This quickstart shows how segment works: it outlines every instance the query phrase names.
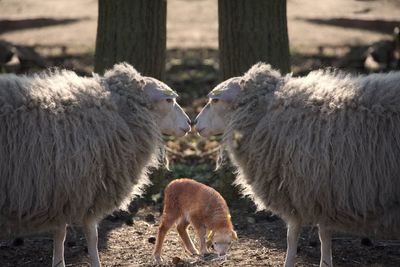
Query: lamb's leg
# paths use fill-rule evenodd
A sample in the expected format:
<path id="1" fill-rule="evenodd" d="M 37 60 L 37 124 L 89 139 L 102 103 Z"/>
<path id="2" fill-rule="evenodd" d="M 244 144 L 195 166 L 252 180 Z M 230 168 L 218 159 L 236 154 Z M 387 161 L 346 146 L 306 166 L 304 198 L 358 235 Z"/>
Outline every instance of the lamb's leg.
<path id="1" fill-rule="evenodd" d="M 198 252 L 196 248 L 194 246 L 192 241 L 187 232 L 187 228 L 189 224 L 188 220 L 182 219 L 178 222 L 177 226 L 177 230 L 181 238 L 184 245 L 186 251 L 192 255 L 197 254 L 198 254 Z"/>
<path id="2" fill-rule="evenodd" d="M 332 260 L 331 241 L 331 234 L 330 230 L 325 227 L 326 226 L 319 225 L 319 236 L 321 244 L 321 254 L 320 267 L 332 267 L 333 265 Z"/>
<path id="3" fill-rule="evenodd" d="M 287 237 L 287 252 L 285 260 L 285 267 L 294 267 L 295 265 L 295 260 L 297 252 L 298 239 L 300 232 L 301 228 L 301 224 L 298 220 L 293 220 L 288 222 Z"/>
<path id="4" fill-rule="evenodd" d="M 53 253 L 52 266 L 55 267 L 63 267 L 65 266 L 64 255 L 64 243 L 66 235 L 66 224 L 64 224 L 57 228 L 54 233 L 53 238 Z"/>
<path id="5" fill-rule="evenodd" d="M 200 254 L 204 256 L 208 251 L 206 243 L 206 238 L 207 230 L 205 226 L 203 225 L 199 226 L 198 225 L 196 229 L 199 240 L 200 246 Z"/>
<path id="6" fill-rule="evenodd" d="M 98 238 L 97 225 L 97 221 L 94 219 L 87 219 L 84 223 L 83 229 L 85 234 L 86 239 L 87 241 L 88 251 L 91 261 L 91 266 L 94 267 L 100 267 L 101 265 L 98 252 Z"/>
<path id="7" fill-rule="evenodd" d="M 158 229 L 158 233 L 157 236 L 155 249 L 153 253 L 154 258 L 157 262 L 161 262 L 161 251 L 164 240 L 167 233 L 174 223 L 176 219 L 174 216 L 170 216 L 164 213 L 164 214 L 161 219 L 160 225 Z"/>

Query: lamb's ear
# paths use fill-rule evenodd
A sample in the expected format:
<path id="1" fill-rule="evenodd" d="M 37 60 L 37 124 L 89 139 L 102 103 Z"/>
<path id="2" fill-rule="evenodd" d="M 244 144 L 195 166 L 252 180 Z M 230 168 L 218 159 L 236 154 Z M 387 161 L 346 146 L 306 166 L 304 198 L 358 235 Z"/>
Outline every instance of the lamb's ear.
<path id="1" fill-rule="evenodd" d="M 232 78 L 227 80 L 221 83 L 208 94 L 208 97 L 212 99 L 219 99 L 227 102 L 231 102 L 235 100 L 236 97 L 241 90 L 241 87 L 239 83 L 241 77 L 234 77 Z"/>
<path id="2" fill-rule="evenodd" d="M 212 239 L 214 235 L 214 233 L 211 229 L 207 237 L 207 242 L 210 242 Z"/>
<path id="3" fill-rule="evenodd" d="M 143 87 L 144 92 L 145 92 L 152 102 L 157 102 L 161 100 L 168 99 L 172 99 L 177 97 L 178 95 L 170 88 L 165 84 L 161 82 L 156 79 L 149 77 L 144 77 L 145 83 Z"/>
<path id="4" fill-rule="evenodd" d="M 238 238 L 237 233 L 233 230 L 232 231 L 231 233 L 232 237 L 233 240 L 238 240 Z"/>

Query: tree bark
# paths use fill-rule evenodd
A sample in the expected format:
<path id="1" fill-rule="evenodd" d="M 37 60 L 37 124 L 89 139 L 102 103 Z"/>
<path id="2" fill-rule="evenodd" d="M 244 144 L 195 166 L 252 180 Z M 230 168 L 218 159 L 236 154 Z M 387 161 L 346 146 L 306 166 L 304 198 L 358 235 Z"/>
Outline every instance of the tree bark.
<path id="1" fill-rule="evenodd" d="M 274 68 L 279 69 L 282 73 L 286 73 L 290 71 L 290 62 L 289 45 L 287 29 L 286 6 L 286 0 L 218 0 L 219 29 L 219 54 L 221 79 L 224 80 L 231 77 L 241 75 L 254 64 L 261 61 L 271 64 Z"/>
<path id="2" fill-rule="evenodd" d="M 105 69 L 111 68 L 116 63 L 124 61 L 130 63 L 143 75 L 150 76 L 163 80 L 165 73 L 166 37 L 166 0 L 134 0 L 126 1 L 104 0 L 99 0 L 98 21 L 95 58 L 95 72 L 99 73 L 103 73 Z"/>

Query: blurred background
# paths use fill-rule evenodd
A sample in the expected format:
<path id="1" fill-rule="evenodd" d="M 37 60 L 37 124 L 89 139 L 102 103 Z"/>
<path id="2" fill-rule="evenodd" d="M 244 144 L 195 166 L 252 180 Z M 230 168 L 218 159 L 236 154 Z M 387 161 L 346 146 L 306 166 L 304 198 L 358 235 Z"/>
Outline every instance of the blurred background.
<path id="1" fill-rule="evenodd" d="M 400 0 L 288 0 L 282 4 L 255 10 L 243 8 L 244 1 L 214 0 L 167 0 L 156 4 L 144 1 L 135 10 L 103 0 L 0 0 L 0 73 L 31 73 L 55 66 L 76 71 L 80 75 L 91 76 L 93 72 L 102 72 L 114 62 L 122 60 L 130 62 L 142 73 L 162 79 L 181 96 L 178 101 L 193 120 L 207 100 L 205 95 L 224 78 L 240 75 L 249 67 L 250 62 L 234 61 L 241 57 L 266 61 L 284 73 L 292 72 L 296 77 L 320 68 L 333 67 L 353 73 L 368 73 L 400 69 Z M 225 197 L 231 208 L 236 226 L 249 236 L 257 236 L 275 229 L 284 237 L 284 228 L 277 218 L 266 212 L 256 214 L 252 202 L 240 196 L 238 189 L 231 185 L 235 177 L 228 161 L 219 170 L 215 171 L 215 162 L 220 152 L 218 137 L 204 139 L 192 133 L 182 139 L 166 138 L 168 157 L 171 163 L 170 170 L 162 168 L 152 174 L 153 185 L 148 188 L 143 198 L 133 201 L 128 213 L 118 212 L 108 218 L 111 223 L 117 223 L 120 218 L 123 222 L 130 226 L 136 217 L 148 222 L 157 221 L 162 201 L 162 191 L 167 183 L 173 179 L 183 177 L 193 178 L 214 187 Z M 14 250 L 4 252 L 9 246 L 0 244 L 0 262 L 2 266 L 24 265 L 23 258 L 15 259 Z M 259 251 L 259 258 L 272 266 L 283 263 L 284 251 L 284 242 L 277 241 L 276 257 L 265 258 L 270 251 Z M 348 254 L 341 256 L 338 266 L 369 265 L 365 255 L 371 256 L 371 251 L 363 251 L 351 261 Z M 303 257 L 312 257 L 317 262 L 316 237 L 308 231 L 304 240 L 305 251 Z M 394 254 L 381 266 L 400 266 L 399 253 L 387 243 L 374 246 L 390 247 L 385 253 Z M 115 225 L 104 225 L 103 239 L 108 239 L 109 233 L 113 233 L 123 239 L 123 232 L 111 232 Z M 262 41 L 264 34 L 268 44 L 265 54 L 258 54 L 259 49 L 255 44 Z M 126 47 L 132 47 L 130 54 L 120 52 L 127 49 L 112 43 L 112 38 L 122 40 Z M 359 244 L 356 240 L 339 237 L 340 246 Z M 78 247 L 84 241 L 71 239 L 70 248 Z M 75 265 L 81 267 L 79 249 L 76 249 Z M 274 239 L 283 238 L 265 235 L 264 245 Z M 138 34 L 131 37 L 117 34 L 131 31 Z M 105 261 L 110 257 L 110 262 L 119 262 L 115 257 L 104 255 Z M 17 251 L 31 258 L 25 247 Z M 147 34 L 152 36 L 147 43 L 140 39 Z M 251 247 L 257 245 L 247 240 L 244 246 Z M 157 58 L 157 62 L 150 66 L 150 58 Z M 260 229 L 256 230 L 248 226 L 260 224 Z M 253 36 L 242 33 L 251 28 Z M 261 28 L 257 22 L 266 18 Z M 155 21 L 150 26 L 142 21 Z M 124 22 L 122 18 L 137 17 Z M 249 264 L 255 267 L 256 261 Z M 239 258 L 248 257 L 238 254 Z M 111 63 L 105 60 L 111 57 Z"/>

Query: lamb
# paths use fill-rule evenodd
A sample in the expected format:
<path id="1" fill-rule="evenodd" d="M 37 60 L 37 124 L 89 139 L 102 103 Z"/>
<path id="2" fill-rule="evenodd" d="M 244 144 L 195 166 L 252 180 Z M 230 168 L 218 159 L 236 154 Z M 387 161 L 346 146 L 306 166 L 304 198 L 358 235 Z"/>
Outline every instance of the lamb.
<path id="1" fill-rule="evenodd" d="M 227 252 L 232 241 L 237 239 L 237 235 L 233 228 L 229 209 L 223 197 L 214 189 L 210 187 L 191 179 L 183 178 L 174 180 L 167 185 L 164 192 L 164 206 L 163 213 L 158 231 L 157 239 L 155 249 L 153 254 L 157 263 L 161 262 L 161 251 L 165 236 L 174 223 L 177 222 L 177 230 L 182 240 L 185 249 L 190 255 L 199 254 L 199 252 L 194 246 L 187 232 L 187 227 L 191 224 L 196 232 L 200 242 L 200 255 L 207 253 L 206 236 L 207 235 L 208 242 L 212 244 L 219 256 L 224 256 Z"/>
<path id="2" fill-rule="evenodd" d="M 298 238 L 301 227 L 307 224 L 318 225 L 321 244 L 321 257 L 320 266 L 332 266 L 331 245 L 331 234 L 333 230 L 378 236 L 393 239 L 400 238 L 400 166 L 398 162 L 400 155 L 400 72 L 362 76 L 353 76 L 332 70 L 312 72 L 305 77 L 282 76 L 268 64 L 258 63 L 242 76 L 232 78 L 218 85 L 209 95 L 210 99 L 196 119 L 195 127 L 201 136 L 223 134 L 223 143 L 238 172 L 235 182 L 242 187 L 245 193 L 250 195 L 260 208 L 267 209 L 278 215 L 286 221 L 288 226 L 285 266 L 294 266 Z"/>
<path id="3" fill-rule="evenodd" d="M 104 76 L 78 77 L 74 72 L 62 70 L 28 76 L 18 76 L 11 74 L 0 76 L 0 235 L 6 237 L 36 232 L 54 231 L 53 266 L 65 266 L 63 245 L 68 224 L 82 225 L 86 236 L 92 266 L 101 266 L 97 248 L 97 222 L 115 209 L 128 203 L 131 197 L 140 194 L 143 186 L 149 183 L 148 174 L 149 168 L 158 166 L 162 155 L 162 134 L 182 136 L 190 130 L 189 119 L 182 109 L 176 102 L 176 93 L 163 83 L 153 78 L 141 76 L 133 67 L 126 63 L 121 63 L 106 72 Z"/>

